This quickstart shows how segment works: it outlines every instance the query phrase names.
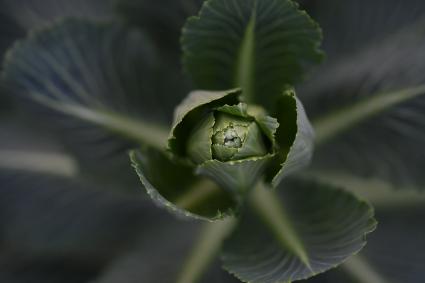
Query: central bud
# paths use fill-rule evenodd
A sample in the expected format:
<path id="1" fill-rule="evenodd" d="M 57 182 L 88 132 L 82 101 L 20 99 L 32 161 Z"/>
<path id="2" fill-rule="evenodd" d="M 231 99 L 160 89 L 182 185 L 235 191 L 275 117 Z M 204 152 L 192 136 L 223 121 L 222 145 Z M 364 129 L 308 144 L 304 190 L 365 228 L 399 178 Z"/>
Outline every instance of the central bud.
<path id="1" fill-rule="evenodd" d="M 213 112 L 214 120 L 211 143 L 211 150 L 213 159 L 224 161 L 238 160 L 256 156 L 261 156 L 267 153 L 266 147 L 264 144 L 264 138 L 262 133 L 254 119 L 247 117 L 242 117 L 217 110 Z"/>
<path id="2" fill-rule="evenodd" d="M 237 133 L 231 125 L 225 132 L 224 143 L 225 146 L 238 148 L 241 147 L 242 144 L 241 139 L 238 135 Z"/>
<path id="3" fill-rule="evenodd" d="M 242 92 L 238 89 L 233 90 L 216 92 L 198 91 L 192 92 L 176 110 L 175 117 L 169 140 L 169 148 L 176 160 L 180 160 L 189 166 L 194 166 L 196 175 L 211 179 L 222 187 L 238 195 L 252 188 L 258 180 L 277 157 L 277 145 L 275 141 L 275 134 L 279 126 L 277 119 L 270 117 L 261 106 L 249 105 L 240 101 Z"/>

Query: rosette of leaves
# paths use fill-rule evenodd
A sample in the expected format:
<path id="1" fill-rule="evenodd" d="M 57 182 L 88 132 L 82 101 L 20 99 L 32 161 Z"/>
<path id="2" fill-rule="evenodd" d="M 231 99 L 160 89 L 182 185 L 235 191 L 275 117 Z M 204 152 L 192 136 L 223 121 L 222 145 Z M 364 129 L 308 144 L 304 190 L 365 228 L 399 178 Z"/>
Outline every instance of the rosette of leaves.
<path id="1" fill-rule="evenodd" d="M 240 102 L 240 97 L 244 94 L 239 90 L 230 90 L 222 92 L 195 91 L 177 108 L 174 122 L 169 140 L 169 150 L 178 158 L 183 159 L 194 165 L 197 174 L 209 177 L 226 189 L 236 194 L 244 194 L 257 183 L 273 160 L 281 157 L 285 160 L 289 149 L 284 146 L 293 143 L 295 139 L 294 133 L 290 131 L 285 127 L 279 127 L 278 119 L 270 117 L 263 108 Z M 305 142 L 305 149 L 308 153 L 302 157 L 306 161 L 296 160 L 301 163 L 307 163 L 311 156 L 312 148 L 313 131 L 306 119 L 303 124 L 298 126 L 306 130 L 300 133 Z M 287 118 L 291 119 L 292 127 L 298 129 L 296 115 Z M 277 135 L 286 137 L 286 143 L 279 144 L 276 139 Z M 288 91 L 285 95 L 289 102 L 296 99 L 292 93 Z M 296 114 L 295 104 L 291 104 L 288 108 L 295 107 L 288 112 Z"/>
<path id="2" fill-rule="evenodd" d="M 6 57 L 3 77 L 9 89 L 25 98 L 28 104 L 39 106 L 55 126 L 61 127 L 68 136 L 90 144 L 93 151 L 102 150 L 109 153 L 112 146 L 99 146 L 98 140 L 110 142 L 128 150 L 128 144 L 140 144 L 140 149 L 131 152 L 132 162 L 148 194 L 156 203 L 183 218 L 208 220 L 176 281 L 180 283 L 197 282 L 214 256 L 220 253 L 226 269 L 242 281 L 259 283 L 288 282 L 307 278 L 335 267 L 360 250 L 365 244 L 365 236 L 375 228 L 372 207 L 351 194 L 333 186 L 293 176 L 308 165 L 313 152 L 314 133 L 301 103 L 292 87 L 303 78 L 309 66 L 319 62 L 323 56 L 320 50 L 321 32 L 317 24 L 293 2 L 288 0 L 210 0 L 205 2 L 198 16 L 188 19 L 182 33 L 183 64 L 195 90 L 176 108 L 174 122 L 170 127 L 166 123 L 170 107 L 182 85 L 176 80 L 170 80 L 161 68 L 168 65 L 158 61 L 156 46 L 149 43 L 151 39 L 140 29 L 115 22 L 101 23 L 78 19 L 66 20 L 33 32 L 10 51 Z"/>
<path id="3" fill-rule="evenodd" d="M 169 161 L 177 168 L 184 167 L 189 175 L 179 174 L 179 181 L 194 178 L 209 181 L 211 185 L 216 186 L 215 190 L 205 191 L 205 201 L 209 202 L 210 195 L 217 194 L 219 189 L 221 194 L 226 194 L 226 200 L 217 201 L 216 208 L 211 202 L 208 206 L 212 209 L 206 214 L 182 206 L 178 196 L 188 195 L 187 185 L 183 185 L 181 190 L 170 194 L 163 182 L 157 182 L 155 177 L 151 176 L 147 167 L 158 166 L 149 162 L 144 162 L 143 153 L 133 153 L 133 162 L 150 195 L 162 205 L 181 212 L 186 211 L 186 215 L 214 219 L 223 217 L 230 213 L 223 213 L 223 203 L 227 204 L 224 210 L 228 212 L 235 212 L 249 193 L 259 182 L 263 180 L 273 186 L 277 186 L 285 176 L 295 172 L 308 164 L 312 156 L 314 134 L 303 108 L 292 90 L 285 90 L 279 100 L 281 106 L 276 119 L 268 115 L 261 106 L 241 102 L 244 93 L 239 89 L 225 91 L 194 91 L 176 108 L 174 121 L 168 141 L 168 150 L 171 154 Z M 198 184 L 199 188 L 191 187 L 202 196 L 203 186 Z M 216 214 L 211 215 L 215 208 Z"/>

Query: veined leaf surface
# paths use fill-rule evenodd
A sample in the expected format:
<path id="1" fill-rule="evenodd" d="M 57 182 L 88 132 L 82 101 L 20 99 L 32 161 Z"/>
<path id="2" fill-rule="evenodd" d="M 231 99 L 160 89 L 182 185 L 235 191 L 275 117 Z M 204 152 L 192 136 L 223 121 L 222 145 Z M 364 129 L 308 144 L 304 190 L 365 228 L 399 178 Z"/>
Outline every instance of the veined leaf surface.
<path id="1" fill-rule="evenodd" d="M 182 43 L 184 54 L 183 62 L 186 69 L 192 77 L 197 88 L 212 90 L 221 90 L 242 87 L 245 101 L 263 104 L 269 108 L 273 106 L 274 98 L 282 92 L 285 85 L 297 83 L 304 75 L 305 67 L 310 64 L 319 62 L 323 54 L 318 49 L 321 39 L 320 29 L 305 12 L 300 11 L 294 2 L 287 0 L 210 0 L 205 2 L 199 16 L 190 18 L 183 29 Z"/>
<path id="2" fill-rule="evenodd" d="M 327 185 L 301 181 L 291 180 L 282 183 L 277 195 L 266 188 L 260 188 L 256 190 L 251 199 L 256 215 L 248 214 L 243 217 L 239 226 L 225 243 L 222 259 L 223 259 L 225 268 L 245 282 L 262 283 L 287 282 L 308 278 L 337 266 L 364 247 L 365 243 L 365 235 L 374 230 L 376 223 L 373 217 L 373 211 L 367 203 L 360 201 L 351 194 Z"/>
<path id="3" fill-rule="evenodd" d="M 314 168 L 322 171 L 326 170 L 352 174 L 365 178 L 378 178 L 393 184 L 394 188 L 409 188 L 423 189 L 425 182 L 423 168 L 425 155 L 422 146 L 425 141 L 425 84 L 424 23 L 423 19 L 425 15 L 424 2 L 414 0 L 410 1 L 393 0 L 387 1 L 340 1 L 326 0 L 312 10 L 327 34 L 324 46 L 329 58 L 327 64 L 323 65 L 307 84 L 300 88 L 299 95 L 304 103 L 316 129 L 318 146 L 313 163 Z"/>

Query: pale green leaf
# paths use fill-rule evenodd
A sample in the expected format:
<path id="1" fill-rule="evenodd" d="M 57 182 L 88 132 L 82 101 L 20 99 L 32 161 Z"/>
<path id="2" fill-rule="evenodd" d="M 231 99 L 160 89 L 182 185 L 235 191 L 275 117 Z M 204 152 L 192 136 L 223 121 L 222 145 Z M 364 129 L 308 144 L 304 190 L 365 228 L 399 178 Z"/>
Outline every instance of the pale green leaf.
<path id="1" fill-rule="evenodd" d="M 212 111 L 216 107 L 228 104 L 238 104 L 238 97 L 240 94 L 240 90 L 236 89 L 234 90 L 222 91 L 218 92 L 202 91 L 195 91 L 189 94 L 183 102 L 175 109 L 173 126 L 169 137 L 168 146 L 175 155 L 182 157 L 186 156 L 187 142 L 191 133 L 198 123 L 200 116 L 208 110 Z"/>
<path id="2" fill-rule="evenodd" d="M 190 133 L 190 137 L 187 141 L 187 154 L 191 157 L 193 162 L 198 163 L 202 163 L 208 160 L 211 160 L 213 155 L 211 147 L 212 147 L 212 141 L 214 122 L 215 124 L 214 114 L 210 113 L 201 124 L 200 124 Z"/>

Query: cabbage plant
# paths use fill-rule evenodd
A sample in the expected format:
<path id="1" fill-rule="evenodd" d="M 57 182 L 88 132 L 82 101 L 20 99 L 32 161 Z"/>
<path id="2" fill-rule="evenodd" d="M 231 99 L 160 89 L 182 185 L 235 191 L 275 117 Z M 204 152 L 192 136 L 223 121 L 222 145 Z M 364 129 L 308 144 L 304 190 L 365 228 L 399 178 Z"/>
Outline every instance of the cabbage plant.
<path id="1" fill-rule="evenodd" d="M 283 283 L 309 279 L 342 265 L 345 271 L 362 282 L 373 283 L 384 282 L 370 270 L 363 258 L 357 255 L 365 246 L 369 236 L 377 227 L 372 204 L 351 190 L 344 188 L 345 183 L 329 176 L 329 171 L 345 169 L 357 176 L 375 176 L 415 185 L 420 178 L 416 167 L 424 164 L 419 156 L 412 170 L 398 166 L 411 152 L 395 143 L 377 159 L 370 152 L 354 154 L 343 147 L 355 147 L 361 142 L 375 144 L 377 154 L 382 151 L 378 135 L 386 126 L 375 119 L 381 114 L 408 105 L 425 93 L 425 87 L 419 84 L 386 92 L 376 86 L 378 94 L 344 101 L 337 106 L 321 96 L 314 96 L 309 93 L 329 93 L 339 87 L 334 85 L 342 71 L 353 70 L 347 78 L 357 83 L 366 78 L 355 72 L 370 65 L 356 65 L 355 57 L 348 69 L 327 63 L 318 68 L 326 56 L 321 49 L 323 36 L 320 26 L 293 0 L 252 0 L 160 1 L 156 2 L 119 0 L 110 10 L 81 16 L 80 11 L 67 10 L 67 17 L 43 25 L 34 24 L 27 36 L 14 44 L 5 54 L 2 75 L 4 91 L 35 120 L 48 118 L 49 129 L 75 157 L 83 174 L 67 171 L 63 184 L 74 178 L 84 176 L 101 187 L 114 186 L 123 192 L 137 176 L 140 195 L 144 194 L 159 208 L 181 221 L 181 230 L 188 221 L 202 224 L 189 254 L 183 259 L 169 259 L 166 251 L 161 255 L 163 261 L 179 261 L 179 270 L 170 275 L 156 274 L 156 278 L 146 275 L 137 282 L 167 282 L 188 283 L 203 282 L 211 265 L 218 259 L 230 275 L 226 282 Z M 422 111 L 408 112 L 401 108 L 400 113 L 417 122 L 406 128 L 394 127 L 394 140 L 408 139 L 412 144 L 421 138 Z M 363 126 L 370 120 L 378 121 L 379 130 L 363 131 L 359 141 L 346 134 Z M 163 244 L 178 245 L 177 235 L 161 235 Z M 388 159 L 396 167 L 380 168 L 379 159 Z M 316 78 L 304 83 L 313 70 L 319 73 Z M 167 5 L 167 15 L 157 13 Z M 406 45 L 415 40 L 406 34 Z M 334 102 L 343 98 L 333 97 L 328 100 Z M 87 4 L 75 2 L 76 8 Z M 53 165 L 49 170 L 60 170 Z M 356 91 L 354 82 L 350 91 Z"/>

